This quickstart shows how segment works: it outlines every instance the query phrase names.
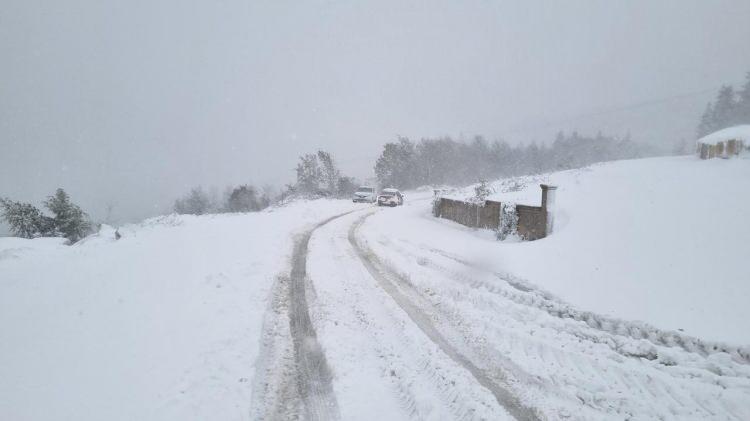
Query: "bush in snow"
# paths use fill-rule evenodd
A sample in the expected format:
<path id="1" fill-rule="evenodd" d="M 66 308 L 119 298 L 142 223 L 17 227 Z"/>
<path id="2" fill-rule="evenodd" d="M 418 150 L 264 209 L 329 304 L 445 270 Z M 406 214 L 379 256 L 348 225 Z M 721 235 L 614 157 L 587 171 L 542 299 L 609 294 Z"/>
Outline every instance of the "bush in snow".
<path id="1" fill-rule="evenodd" d="M 483 203 L 486 199 L 492 192 L 492 191 L 488 184 L 486 180 L 480 180 L 480 183 L 474 188 L 475 192 L 475 196 L 474 197 L 476 202 Z"/>
<path id="2" fill-rule="evenodd" d="M 227 199 L 225 207 L 228 212 L 244 212 L 257 211 L 263 208 L 260 200 L 257 196 L 257 192 L 253 186 L 245 185 L 241 185 L 241 186 L 234 188 Z"/>
<path id="3" fill-rule="evenodd" d="M 496 235 L 497 239 L 504 240 L 511 236 L 516 235 L 517 231 L 518 219 L 515 203 L 501 203 L 500 222 Z"/>
<path id="4" fill-rule="evenodd" d="M 174 206 L 174 211 L 179 214 L 186 214 L 201 215 L 209 213 L 215 207 L 207 193 L 199 186 L 194 188 L 184 197 L 176 200 Z"/>
<path id="5" fill-rule="evenodd" d="M 339 178 L 337 190 L 340 197 L 347 197 L 353 195 L 356 190 L 358 186 L 356 181 L 353 177 L 343 176 Z"/>
<path id="6" fill-rule="evenodd" d="M 57 189 L 56 193 L 43 203 L 54 216 L 50 217 L 45 215 L 37 208 L 30 204 L 12 201 L 8 199 L 0 199 L 0 207 L 2 211 L 2 217 L 9 225 L 14 235 L 25 238 L 30 238 L 56 236 L 67 238 L 73 244 L 92 232 L 92 226 L 87 215 L 80 207 L 71 202 L 69 197 L 63 189 Z"/>
<path id="7" fill-rule="evenodd" d="M 14 202 L 8 199 L 0 198 L 0 210 L 2 217 L 10 227 L 12 233 L 16 236 L 24 238 L 33 238 L 45 236 L 54 236 L 55 232 L 54 221 L 50 218 L 42 214 L 40 210 L 28 203 Z"/>

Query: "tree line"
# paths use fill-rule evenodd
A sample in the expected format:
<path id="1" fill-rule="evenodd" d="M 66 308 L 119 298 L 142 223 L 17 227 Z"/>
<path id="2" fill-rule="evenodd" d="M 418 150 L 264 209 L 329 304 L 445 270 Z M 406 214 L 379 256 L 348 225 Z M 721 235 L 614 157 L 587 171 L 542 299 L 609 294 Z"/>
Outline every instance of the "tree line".
<path id="1" fill-rule="evenodd" d="M 634 142 L 629 136 L 622 137 L 606 136 L 600 133 L 595 136 L 584 136 L 574 132 L 567 134 L 559 132 L 551 145 L 532 143 L 525 145 L 511 146 L 502 140 L 488 141 L 479 135 L 469 142 L 456 141 L 448 137 L 433 139 L 428 138 L 415 142 L 403 137 L 386 144 L 374 167 L 375 174 L 381 187 L 394 187 L 405 189 L 426 185 L 453 185 L 468 184 L 483 180 L 583 167 L 593 163 L 621 159 L 637 158 L 654 154 L 654 150 L 648 146 Z"/>
<path id="2" fill-rule="evenodd" d="M 194 214 L 252 212 L 260 211 L 276 203 L 285 201 L 295 198 L 309 198 L 324 197 L 339 198 L 348 197 L 356 190 L 357 182 L 353 177 L 343 175 L 339 169 L 331 153 L 322 150 L 312 153 L 308 153 L 301 155 L 295 169 L 296 175 L 296 181 L 287 185 L 278 194 L 270 187 L 258 188 L 250 183 L 227 188 L 222 199 L 218 199 L 199 186 L 193 188 L 182 197 L 178 198 L 173 205 L 173 210 L 179 214 Z"/>
<path id="3" fill-rule="evenodd" d="M 725 85 L 720 88 L 714 101 L 708 103 L 697 127 L 696 132 L 699 138 L 721 129 L 741 124 L 750 124 L 750 72 L 747 72 L 744 85 L 737 91 L 730 85 Z"/>
<path id="4" fill-rule="evenodd" d="M 201 215 L 213 213 L 227 213 L 250 212 L 260 211 L 270 206 L 273 200 L 273 189 L 268 186 L 261 188 L 256 187 L 251 184 L 243 184 L 235 187 L 229 187 L 224 191 L 222 199 L 218 199 L 217 195 L 213 193 L 209 193 L 200 186 L 193 187 L 191 190 L 181 197 L 175 200 L 173 207 L 174 213 L 183 214 Z"/>

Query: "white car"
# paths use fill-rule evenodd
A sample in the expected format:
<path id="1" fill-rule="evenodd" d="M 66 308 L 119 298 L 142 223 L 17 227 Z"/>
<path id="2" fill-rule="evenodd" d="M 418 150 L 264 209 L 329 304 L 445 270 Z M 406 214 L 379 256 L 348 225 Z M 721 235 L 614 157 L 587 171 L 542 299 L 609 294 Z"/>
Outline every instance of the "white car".
<path id="1" fill-rule="evenodd" d="M 357 189 L 353 195 L 353 202 L 358 202 L 375 203 L 376 199 L 375 189 L 373 187 L 361 186 L 357 188 Z"/>
<path id="2" fill-rule="evenodd" d="M 393 207 L 403 205 L 403 197 L 402 193 L 398 190 L 394 188 L 387 188 L 382 190 L 377 200 L 378 206 L 389 206 Z"/>

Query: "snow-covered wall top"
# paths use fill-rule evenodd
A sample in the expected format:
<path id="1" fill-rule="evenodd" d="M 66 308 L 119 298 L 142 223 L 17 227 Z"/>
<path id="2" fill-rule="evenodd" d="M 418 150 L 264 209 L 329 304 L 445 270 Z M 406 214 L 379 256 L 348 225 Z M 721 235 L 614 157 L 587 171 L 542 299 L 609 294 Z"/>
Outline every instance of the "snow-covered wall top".
<path id="1" fill-rule="evenodd" d="M 712 144 L 714 145 L 720 142 L 725 142 L 729 140 L 741 140 L 745 143 L 750 143 L 750 125 L 739 125 L 720 130 L 700 138 L 697 142 L 700 144 Z"/>

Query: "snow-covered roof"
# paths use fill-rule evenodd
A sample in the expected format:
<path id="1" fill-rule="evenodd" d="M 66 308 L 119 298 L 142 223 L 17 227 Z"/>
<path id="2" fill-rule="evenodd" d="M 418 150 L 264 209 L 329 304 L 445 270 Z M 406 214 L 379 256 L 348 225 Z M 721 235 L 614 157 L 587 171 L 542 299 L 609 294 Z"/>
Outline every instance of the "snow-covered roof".
<path id="1" fill-rule="evenodd" d="M 714 145 L 720 142 L 725 142 L 729 140 L 741 140 L 746 143 L 750 143 L 750 125 L 739 125 L 720 130 L 698 139 L 697 143 L 710 144 Z"/>
<path id="2" fill-rule="evenodd" d="M 392 188 L 386 188 L 381 191 L 385 192 L 394 193 L 398 192 L 398 189 Z"/>

